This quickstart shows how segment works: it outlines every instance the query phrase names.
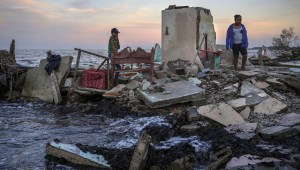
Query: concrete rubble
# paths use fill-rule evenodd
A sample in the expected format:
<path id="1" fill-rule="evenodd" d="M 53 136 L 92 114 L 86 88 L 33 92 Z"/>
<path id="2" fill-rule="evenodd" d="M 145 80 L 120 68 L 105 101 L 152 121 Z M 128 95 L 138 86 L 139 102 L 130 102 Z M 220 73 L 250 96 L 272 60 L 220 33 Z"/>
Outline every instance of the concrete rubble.
<path id="1" fill-rule="evenodd" d="M 245 96 L 243 97 L 250 95 L 261 93 L 265 92 L 259 88 L 258 88 L 254 85 L 247 81 L 244 81 L 242 84 L 241 89 L 240 96 Z"/>
<path id="2" fill-rule="evenodd" d="M 280 121 L 280 124 L 283 126 L 293 126 L 300 125 L 300 114 L 292 113 L 288 113 L 290 114 L 283 115 Z"/>
<path id="3" fill-rule="evenodd" d="M 226 127 L 225 130 L 229 131 L 228 132 L 233 134 L 237 137 L 244 140 L 249 140 L 253 138 L 257 135 L 257 131 L 258 127 L 257 123 L 241 123 L 243 124 L 238 124 Z"/>
<path id="4" fill-rule="evenodd" d="M 221 124 L 227 126 L 236 124 L 245 123 L 244 119 L 229 105 L 225 103 L 220 103 L 216 104 L 201 106 L 197 109 L 198 114 L 193 116 L 189 115 L 189 120 L 199 120 L 203 117 L 208 118 Z"/>
<path id="5" fill-rule="evenodd" d="M 100 168 L 106 168 L 111 169 L 111 165 L 105 159 L 102 155 L 97 155 L 89 152 L 83 151 L 81 149 L 74 145 L 61 143 L 60 142 L 52 141 L 46 145 L 46 154 L 49 155 L 53 156 L 57 158 L 62 158 L 70 162 L 75 164 L 82 165 L 90 166 Z"/>
<path id="6" fill-rule="evenodd" d="M 254 107 L 254 113 L 271 114 L 276 114 L 281 112 L 287 108 L 287 105 L 274 98 L 271 98 L 267 99 Z"/>
<path id="7" fill-rule="evenodd" d="M 46 59 L 41 60 L 40 63 L 39 67 L 28 70 L 22 92 L 22 96 L 31 97 L 36 97 L 46 102 L 52 103 L 54 102 L 57 104 L 61 102 L 61 94 L 59 88 L 60 87 L 64 84 L 66 77 L 69 73 L 71 68 L 72 57 L 66 56 L 68 57 L 62 57 L 60 65 L 57 71 L 55 71 L 49 76 L 44 69 L 47 63 Z"/>
<path id="8" fill-rule="evenodd" d="M 165 91 L 166 91 L 170 92 L 165 94 L 161 93 L 146 93 L 148 92 L 142 90 L 138 90 L 139 98 L 140 98 L 151 108 L 158 108 L 167 106 L 178 103 L 183 103 L 191 101 L 195 101 L 204 100 L 204 96 L 205 92 L 202 88 L 195 86 L 191 83 L 187 81 L 179 81 L 175 82 L 169 83 L 165 85 Z"/>
<path id="9" fill-rule="evenodd" d="M 231 158 L 231 159 L 226 165 L 225 169 L 250 169 L 259 168 L 263 169 L 268 167 L 264 166 L 263 167 L 263 163 L 276 163 L 278 164 L 273 166 L 276 167 L 280 167 L 280 164 L 281 160 L 275 158 L 265 157 L 267 158 L 262 158 L 258 156 L 252 155 L 245 155 L 238 157 L 239 158 L 235 157 Z M 261 163 L 262 165 L 260 165 Z"/>
<path id="10" fill-rule="evenodd" d="M 260 132 L 259 132 L 262 137 L 269 138 L 280 138 L 289 137 L 295 135 L 299 134 L 298 133 L 298 132 L 295 128 L 291 127 L 281 126 L 275 126 L 271 127 L 267 127 L 260 130 Z"/>

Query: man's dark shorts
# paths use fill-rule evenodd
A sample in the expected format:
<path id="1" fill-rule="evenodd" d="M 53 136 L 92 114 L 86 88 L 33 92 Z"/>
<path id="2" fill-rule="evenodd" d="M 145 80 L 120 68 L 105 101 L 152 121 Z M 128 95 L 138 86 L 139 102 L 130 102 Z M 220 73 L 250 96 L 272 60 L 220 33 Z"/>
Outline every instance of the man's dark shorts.
<path id="1" fill-rule="evenodd" d="M 247 55 L 247 49 L 246 48 L 242 48 L 242 44 L 233 44 L 232 47 L 234 57 L 235 56 L 239 56 L 239 51 L 242 55 L 243 56 Z"/>

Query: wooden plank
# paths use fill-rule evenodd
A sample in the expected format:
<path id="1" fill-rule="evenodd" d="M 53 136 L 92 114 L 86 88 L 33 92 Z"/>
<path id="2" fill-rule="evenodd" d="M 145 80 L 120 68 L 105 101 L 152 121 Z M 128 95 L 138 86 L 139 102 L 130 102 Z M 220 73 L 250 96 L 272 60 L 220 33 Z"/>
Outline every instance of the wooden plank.
<path id="1" fill-rule="evenodd" d="M 74 49 L 80 51 L 81 51 L 88 54 L 96 56 L 101 58 L 108 59 L 110 59 L 108 57 L 104 56 L 91 52 L 84 50 L 76 48 Z"/>
<path id="2" fill-rule="evenodd" d="M 78 51 L 78 52 L 76 64 L 74 78 L 75 81 L 76 79 L 77 73 L 79 65 L 81 54 L 81 50 Z"/>

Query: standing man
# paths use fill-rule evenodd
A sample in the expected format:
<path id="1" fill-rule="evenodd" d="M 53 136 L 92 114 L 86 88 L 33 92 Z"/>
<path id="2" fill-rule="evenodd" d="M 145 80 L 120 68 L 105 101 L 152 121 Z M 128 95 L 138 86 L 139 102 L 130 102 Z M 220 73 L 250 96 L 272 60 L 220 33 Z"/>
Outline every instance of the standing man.
<path id="1" fill-rule="evenodd" d="M 117 53 L 120 48 L 120 42 L 119 44 L 118 34 L 120 33 L 117 28 L 112 28 L 111 30 L 111 34 L 108 44 L 108 57 L 110 58 L 116 53 Z M 119 75 L 119 72 L 116 72 L 114 80 L 114 84 L 117 84 L 118 79 Z M 115 64 L 116 69 L 119 70 L 121 69 L 121 66 L 119 64 Z"/>
<path id="2" fill-rule="evenodd" d="M 247 59 L 247 54 L 248 42 L 247 31 L 245 27 L 241 22 L 242 22 L 242 18 L 241 15 L 235 15 L 234 18 L 235 23 L 231 24 L 228 29 L 227 31 L 226 42 L 226 49 L 232 49 L 233 53 L 233 62 L 235 71 L 237 69 L 239 53 L 243 54 L 242 55 L 242 64 L 241 69 L 244 70 L 245 70 L 245 66 Z"/>

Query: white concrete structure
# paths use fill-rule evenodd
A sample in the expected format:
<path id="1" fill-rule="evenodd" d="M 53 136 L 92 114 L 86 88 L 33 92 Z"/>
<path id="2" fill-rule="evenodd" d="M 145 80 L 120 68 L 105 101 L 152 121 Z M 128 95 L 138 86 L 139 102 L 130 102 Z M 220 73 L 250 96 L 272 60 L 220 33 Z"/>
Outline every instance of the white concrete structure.
<path id="1" fill-rule="evenodd" d="M 181 7 L 171 6 L 167 9 L 162 11 L 162 61 L 165 62 L 176 60 L 179 58 L 185 60 L 193 62 L 196 53 L 196 49 L 205 49 L 205 41 L 204 34 L 207 34 L 207 48 L 215 50 L 216 38 L 216 34 L 214 28 L 213 22 L 213 18 L 209 9 L 205 9 L 200 7 Z"/>

